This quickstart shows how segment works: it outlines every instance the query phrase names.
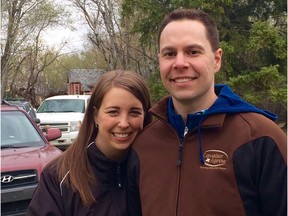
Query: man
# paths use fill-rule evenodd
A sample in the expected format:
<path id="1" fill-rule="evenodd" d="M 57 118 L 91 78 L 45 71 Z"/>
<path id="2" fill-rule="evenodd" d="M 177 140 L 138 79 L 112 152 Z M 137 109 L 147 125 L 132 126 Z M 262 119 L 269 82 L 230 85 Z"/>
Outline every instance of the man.
<path id="1" fill-rule="evenodd" d="M 219 46 L 219 38 L 216 25 L 210 16 L 200 10 L 179 9 L 166 16 L 160 28 L 159 39 L 159 53 L 160 73 L 163 84 L 170 94 L 154 105 L 151 110 L 152 114 L 156 117 L 156 121 L 147 126 L 134 142 L 130 156 L 130 190 L 127 195 L 132 197 L 129 202 L 131 216 L 141 215 L 146 216 L 230 216 L 287 215 L 287 198 L 286 194 L 287 178 L 286 135 L 273 121 L 277 117 L 273 114 L 259 109 L 241 99 L 226 85 L 215 85 L 214 75 L 221 69 L 222 50 Z"/>

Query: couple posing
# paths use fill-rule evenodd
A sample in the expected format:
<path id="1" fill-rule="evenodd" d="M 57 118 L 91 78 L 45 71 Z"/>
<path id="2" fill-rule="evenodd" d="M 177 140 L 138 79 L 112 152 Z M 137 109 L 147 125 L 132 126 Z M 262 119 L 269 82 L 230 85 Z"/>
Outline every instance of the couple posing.
<path id="1" fill-rule="evenodd" d="M 259 109 L 241 99 L 226 85 L 218 85 L 214 83 L 215 74 L 221 69 L 222 50 L 219 46 L 219 36 L 216 24 L 209 15 L 200 10 L 180 9 L 172 12 L 165 17 L 160 27 L 158 42 L 160 75 L 164 86 L 170 94 L 151 107 L 149 91 L 142 77 L 133 72 L 117 70 L 105 73 L 95 86 L 77 140 L 62 155 L 47 166 L 43 172 L 41 179 L 28 209 L 27 215 L 53 215 L 146 216 L 212 216 L 264 215 L 287 216 L 287 177 L 286 134 L 273 122 L 277 117 L 273 114 Z M 152 123 L 151 114 L 156 118 Z"/>

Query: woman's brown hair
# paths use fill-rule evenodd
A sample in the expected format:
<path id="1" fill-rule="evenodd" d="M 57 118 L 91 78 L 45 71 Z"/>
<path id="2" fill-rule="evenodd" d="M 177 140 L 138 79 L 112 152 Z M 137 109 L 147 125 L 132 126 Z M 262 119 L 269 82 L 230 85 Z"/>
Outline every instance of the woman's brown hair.
<path id="1" fill-rule="evenodd" d="M 114 87 L 120 87 L 130 92 L 142 103 L 145 115 L 143 126 L 145 126 L 151 121 L 151 117 L 148 111 L 151 106 L 151 101 L 148 87 L 143 78 L 139 75 L 133 72 L 121 70 L 116 70 L 110 71 L 102 75 L 94 87 L 91 96 L 83 121 L 80 128 L 78 136 L 74 143 L 56 160 L 50 165 L 54 166 L 57 171 L 60 182 L 67 175 L 67 176 L 64 180 L 64 184 L 70 187 L 75 191 L 79 193 L 83 204 L 87 206 L 96 201 L 91 192 L 91 186 L 96 183 L 97 177 L 93 175 L 88 162 L 87 147 L 90 141 L 97 136 L 97 129 L 94 123 L 94 108 L 99 109 L 105 94 L 108 90 Z M 126 100 L 124 98 L 118 100 Z M 69 175 L 66 174 L 69 172 Z"/>

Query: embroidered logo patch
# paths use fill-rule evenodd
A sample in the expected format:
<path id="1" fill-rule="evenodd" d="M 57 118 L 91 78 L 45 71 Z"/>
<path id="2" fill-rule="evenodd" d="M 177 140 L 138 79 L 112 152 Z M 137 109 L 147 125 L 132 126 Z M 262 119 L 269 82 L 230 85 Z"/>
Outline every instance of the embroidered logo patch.
<path id="1" fill-rule="evenodd" d="M 205 165 L 211 167 L 219 167 L 225 165 L 228 159 L 228 155 L 224 152 L 220 150 L 208 150 L 204 152 L 204 157 Z"/>

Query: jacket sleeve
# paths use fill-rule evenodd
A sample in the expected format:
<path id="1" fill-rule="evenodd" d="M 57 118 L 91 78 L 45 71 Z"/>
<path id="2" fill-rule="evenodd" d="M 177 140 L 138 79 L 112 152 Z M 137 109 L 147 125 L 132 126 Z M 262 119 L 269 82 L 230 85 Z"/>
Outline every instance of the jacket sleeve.
<path id="1" fill-rule="evenodd" d="M 139 188 L 139 173 L 140 169 L 139 164 L 139 159 L 136 152 L 132 149 L 131 148 L 128 155 L 127 168 L 127 200 L 129 216 L 140 216 L 142 215 L 141 210 L 141 206 Z"/>
<path id="2" fill-rule="evenodd" d="M 49 170 L 45 169 L 42 173 L 41 176 L 40 181 L 37 186 L 27 210 L 27 216 L 40 216 L 38 215 L 45 216 L 52 215 L 56 216 L 60 216 L 64 215 L 64 211 L 62 203 L 63 203 L 61 195 L 59 183 L 56 179 L 57 179 L 55 175 L 54 177 Z"/>
<path id="3" fill-rule="evenodd" d="M 288 147 L 284 138 L 282 143 L 278 143 L 270 137 L 261 137 L 240 147 L 234 154 L 233 158 L 234 170 L 237 183 L 247 216 L 253 215 L 272 216 L 287 216 L 287 171 L 286 152 L 282 150 Z"/>

